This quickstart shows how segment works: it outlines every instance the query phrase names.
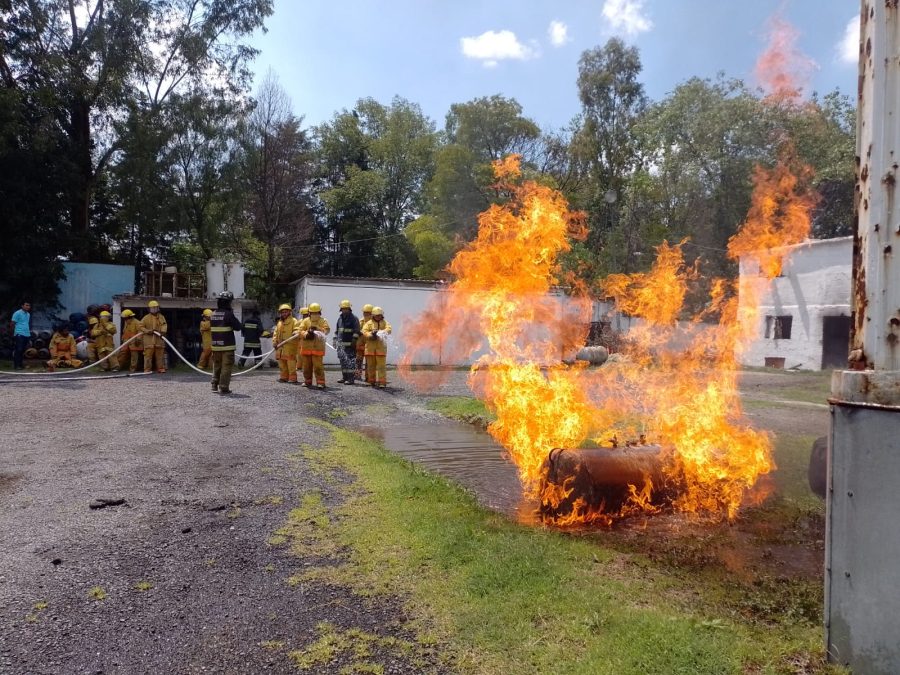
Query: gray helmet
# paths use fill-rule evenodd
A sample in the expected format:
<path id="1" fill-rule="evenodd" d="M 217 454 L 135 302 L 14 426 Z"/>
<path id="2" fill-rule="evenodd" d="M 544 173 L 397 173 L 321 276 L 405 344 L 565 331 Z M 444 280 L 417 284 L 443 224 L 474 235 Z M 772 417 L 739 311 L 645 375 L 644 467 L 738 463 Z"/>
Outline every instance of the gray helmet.
<path id="1" fill-rule="evenodd" d="M 233 292 L 228 291 L 224 291 L 224 292 L 219 293 L 217 297 L 220 299 L 227 300 L 233 300 L 234 296 Z"/>

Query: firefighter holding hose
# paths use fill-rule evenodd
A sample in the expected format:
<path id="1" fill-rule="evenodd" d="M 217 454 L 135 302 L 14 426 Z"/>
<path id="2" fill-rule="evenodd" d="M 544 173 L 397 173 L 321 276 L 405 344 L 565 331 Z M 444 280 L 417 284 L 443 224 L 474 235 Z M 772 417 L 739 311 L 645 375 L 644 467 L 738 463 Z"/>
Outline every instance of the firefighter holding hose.
<path id="1" fill-rule="evenodd" d="M 212 352 L 213 375 L 211 380 L 212 390 L 224 395 L 231 394 L 230 382 L 235 360 L 236 341 L 234 333 L 241 330 L 241 323 L 234 315 L 232 308 L 233 293 L 227 291 L 219 294 L 217 301 L 217 308 L 210 317 L 212 342 L 211 348 Z"/>
<path id="2" fill-rule="evenodd" d="M 352 311 L 350 300 L 341 300 L 340 305 L 340 315 L 336 323 L 335 332 L 335 346 L 341 363 L 342 373 L 342 378 L 338 383 L 353 385 L 357 367 L 356 362 L 357 346 L 360 336 L 361 329 L 359 320 Z"/>
<path id="3" fill-rule="evenodd" d="M 114 340 L 113 336 L 116 334 L 116 327 L 111 320 L 111 312 L 104 310 L 100 312 L 98 324 L 90 331 L 95 341 L 96 359 L 101 360 L 108 356 L 114 350 Z M 111 363 L 112 359 L 108 359 L 101 364 L 101 368 L 106 371 L 112 370 L 119 371 L 118 361 Z"/>
<path id="4" fill-rule="evenodd" d="M 291 306 L 285 303 L 279 306 L 279 320 L 273 331 L 273 344 L 276 348 L 276 357 L 280 370 L 279 382 L 297 384 L 297 373 L 298 345 L 296 339 L 279 347 L 277 346 L 298 333 L 300 322 L 292 314 Z"/>
<path id="5" fill-rule="evenodd" d="M 368 367 L 368 363 L 365 357 L 366 341 L 360 336 L 356 343 L 356 379 L 362 380 L 365 370 L 365 382 L 371 385 L 374 381 L 374 372 L 370 373 Z M 371 320 L 372 316 L 373 305 L 368 303 L 363 305 L 363 317 L 360 323 L 360 333 L 367 322 Z"/>
<path id="6" fill-rule="evenodd" d="M 158 301 L 152 299 L 148 304 L 149 313 L 142 318 L 141 322 L 143 337 L 144 373 L 151 373 L 155 364 L 158 373 L 166 373 L 163 337 L 167 335 L 167 323 L 165 317 L 161 314 Z"/>
<path id="7" fill-rule="evenodd" d="M 123 369 L 128 366 L 130 373 L 136 372 L 143 349 L 142 339 L 138 338 L 132 342 L 125 348 L 119 352 L 119 366 Z M 143 334 L 141 322 L 136 317 L 133 311 L 129 309 L 122 310 L 121 316 L 125 321 L 122 332 L 122 339 L 123 343 L 134 337 Z"/>
<path id="8" fill-rule="evenodd" d="M 367 377 L 370 369 L 374 372 L 373 385 L 377 388 L 385 388 L 387 383 L 386 378 L 386 365 L 387 347 L 386 336 L 391 334 L 393 328 L 384 318 L 384 313 L 381 307 L 374 307 L 372 311 L 372 318 L 363 326 L 362 333 L 366 341 L 365 352 Z"/>
<path id="9" fill-rule="evenodd" d="M 312 303 L 308 306 L 309 316 L 301 322 L 299 330 L 301 337 L 300 351 L 305 387 L 312 387 L 314 373 L 315 375 L 317 389 L 325 389 L 325 374 L 323 360 L 326 346 L 325 339 L 330 330 L 327 320 L 322 317 L 320 303 Z"/>

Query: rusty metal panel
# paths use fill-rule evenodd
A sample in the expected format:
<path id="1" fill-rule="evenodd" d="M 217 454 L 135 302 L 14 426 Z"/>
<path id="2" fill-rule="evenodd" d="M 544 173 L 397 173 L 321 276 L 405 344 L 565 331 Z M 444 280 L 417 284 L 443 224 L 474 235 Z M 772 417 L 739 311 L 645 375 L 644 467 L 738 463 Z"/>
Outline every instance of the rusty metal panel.
<path id="1" fill-rule="evenodd" d="M 842 403 L 832 406 L 832 422 L 829 446 L 826 537 L 825 608 L 827 650 L 831 661 L 849 666 L 854 673 L 894 675 L 900 672 L 900 408 L 869 407 L 865 404 Z"/>

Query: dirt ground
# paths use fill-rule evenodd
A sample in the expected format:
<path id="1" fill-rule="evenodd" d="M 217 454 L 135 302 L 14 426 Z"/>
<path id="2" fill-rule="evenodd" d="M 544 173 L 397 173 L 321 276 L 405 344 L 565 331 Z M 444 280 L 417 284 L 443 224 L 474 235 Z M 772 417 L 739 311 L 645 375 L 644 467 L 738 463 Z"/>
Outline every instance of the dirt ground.
<path id="1" fill-rule="evenodd" d="M 289 653 L 314 641 L 318 622 L 327 621 L 340 628 L 356 627 L 380 636 L 410 637 L 397 602 L 365 602 L 341 589 L 314 584 L 292 589 L 285 580 L 299 570 L 327 562 L 304 558 L 266 541 L 285 520 L 301 489 L 320 487 L 321 478 L 299 457 L 288 457 L 301 444 L 320 445 L 328 433 L 307 421 L 311 417 L 343 423 L 335 411 L 352 409 L 354 425 L 379 426 L 386 416 L 423 424 L 423 398 L 411 390 L 380 391 L 334 385 L 323 393 L 275 383 L 275 375 L 268 372 L 235 380 L 235 397 L 219 397 L 200 376 L 172 374 L 139 379 L 0 385 L 0 673 L 295 672 Z M 827 430 L 828 411 L 822 403 L 747 410 L 750 418 L 776 432 L 817 435 Z M 743 382 L 749 398 L 778 399 L 778 386 L 820 387 L 822 376 L 800 381 L 791 374 L 752 373 Z M 422 670 L 393 653 L 373 655 L 389 674 Z M 448 381 L 431 395 L 466 395 L 465 372 L 451 372 Z M 118 505 L 90 508 L 95 500 L 125 501 Z"/>

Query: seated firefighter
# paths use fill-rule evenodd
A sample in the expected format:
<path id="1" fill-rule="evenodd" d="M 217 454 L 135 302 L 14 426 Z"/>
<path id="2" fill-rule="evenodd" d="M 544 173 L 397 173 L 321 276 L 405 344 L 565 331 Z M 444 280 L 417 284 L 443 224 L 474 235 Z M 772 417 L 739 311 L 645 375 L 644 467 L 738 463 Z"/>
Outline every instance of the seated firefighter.
<path id="1" fill-rule="evenodd" d="M 82 366 L 82 361 L 76 358 L 76 343 L 73 336 L 69 334 L 69 328 L 68 324 L 62 324 L 52 336 L 49 345 L 49 350 L 52 358 L 47 362 L 47 367 L 52 371 L 59 367 L 78 368 Z"/>

